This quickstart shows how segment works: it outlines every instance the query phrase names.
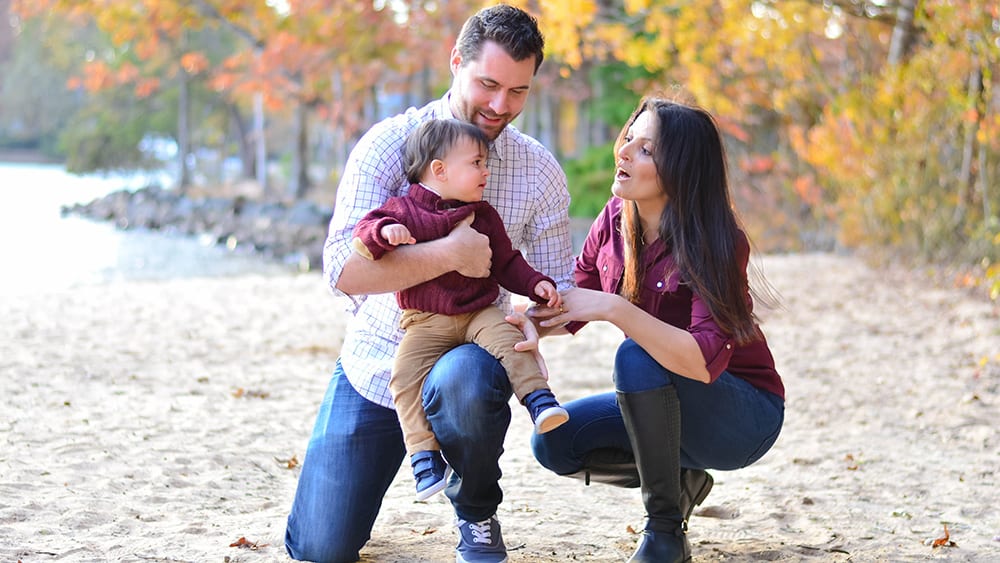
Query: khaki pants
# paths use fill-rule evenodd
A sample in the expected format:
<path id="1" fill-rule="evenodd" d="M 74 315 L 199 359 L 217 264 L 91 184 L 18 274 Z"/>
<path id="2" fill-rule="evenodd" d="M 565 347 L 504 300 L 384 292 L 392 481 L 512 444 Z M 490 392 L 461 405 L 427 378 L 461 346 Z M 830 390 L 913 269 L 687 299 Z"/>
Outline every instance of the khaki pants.
<path id="1" fill-rule="evenodd" d="M 499 360 L 507 372 L 515 395 L 519 401 L 532 392 L 549 387 L 532 352 L 516 352 L 513 345 L 524 340 L 524 335 L 519 329 L 505 320 L 505 314 L 493 305 L 478 311 L 455 315 L 448 315 L 405 309 L 400 323 L 405 333 L 397 352 L 389 385 L 403 433 L 408 455 L 427 450 L 441 450 L 422 408 L 422 387 L 426 377 L 438 359 L 449 350 L 461 344 L 472 342 L 483 348 Z"/>

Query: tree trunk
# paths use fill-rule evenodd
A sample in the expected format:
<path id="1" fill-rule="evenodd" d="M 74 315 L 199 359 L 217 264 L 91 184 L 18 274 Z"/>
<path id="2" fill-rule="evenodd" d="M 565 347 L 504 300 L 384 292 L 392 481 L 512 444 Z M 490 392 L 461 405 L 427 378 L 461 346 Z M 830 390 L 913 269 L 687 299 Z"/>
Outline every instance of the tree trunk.
<path id="1" fill-rule="evenodd" d="M 610 127 L 606 119 L 595 111 L 588 112 L 593 115 L 593 119 L 591 123 L 591 133 L 590 141 L 586 147 L 603 145 L 613 139 L 613 131 Z M 605 99 L 606 93 L 608 89 L 606 82 L 602 77 L 600 73 L 595 72 L 596 69 L 592 68 L 589 71 L 591 87 L 591 94 L 589 97 L 589 102 L 592 106 L 596 101 Z M 619 128 L 622 124 L 613 124 Z"/>
<path id="2" fill-rule="evenodd" d="M 563 123 L 561 109 L 561 100 L 550 93 L 547 97 L 547 111 L 551 112 L 552 118 L 552 125 L 548 136 L 550 145 L 548 145 L 555 156 L 558 160 L 562 160 L 565 156 L 561 141 L 561 132 L 563 128 Z"/>
<path id="3" fill-rule="evenodd" d="M 241 166 L 240 180 L 253 179 L 255 174 L 255 156 L 251 132 L 248 130 L 247 123 L 236 104 L 227 102 L 226 105 L 234 127 L 239 149 L 239 154 Z"/>
<path id="4" fill-rule="evenodd" d="M 344 124 L 343 111 L 343 107 L 341 107 L 341 115 L 337 116 L 333 121 L 331 135 L 331 153 L 332 165 L 338 176 L 338 182 L 348 155 L 348 142 Z M 343 106 L 344 92 L 342 76 L 338 73 L 334 73 L 331 79 L 331 87 L 332 99 L 341 101 L 341 106 Z"/>
<path id="5" fill-rule="evenodd" d="M 517 126 L 522 132 L 534 138 L 539 139 L 539 133 L 540 105 L 539 101 L 542 95 L 540 90 L 537 89 L 532 91 L 519 118 L 520 122 Z"/>
<path id="6" fill-rule="evenodd" d="M 559 120 L 557 103 L 549 91 L 544 91 L 539 93 L 538 100 L 538 119 L 537 123 L 538 127 L 538 134 L 536 138 L 552 152 L 557 158 L 561 158 L 561 153 L 558 141 Z"/>
<path id="7" fill-rule="evenodd" d="M 891 38 L 887 63 L 891 66 L 897 66 L 908 59 L 915 41 L 915 33 L 914 20 L 916 4 L 916 0 L 899 0 L 896 11 L 896 20 Z"/>
<path id="8" fill-rule="evenodd" d="M 976 152 L 976 139 L 978 131 L 978 119 L 974 122 L 966 123 L 963 143 L 962 158 L 958 178 L 958 197 L 952 221 L 956 227 L 964 223 L 967 210 L 975 190 L 975 181 L 972 170 Z M 969 75 L 967 85 L 967 98 L 970 108 L 975 109 L 977 114 L 981 115 L 983 109 L 981 103 L 983 91 L 982 70 L 978 63 L 978 57 L 974 57 L 973 63 L 975 68 Z"/>
<path id="9" fill-rule="evenodd" d="M 993 214 L 991 199 L 992 195 L 989 189 L 991 182 L 989 182 L 990 171 L 988 167 L 988 162 L 987 147 L 985 143 L 980 143 L 978 152 L 979 162 L 979 167 L 978 184 L 982 199 L 983 214 L 984 222 L 992 220 Z"/>
<path id="10" fill-rule="evenodd" d="M 177 157 L 178 173 L 178 189 L 181 194 L 185 194 L 192 183 L 191 174 L 188 164 L 188 156 L 191 152 L 190 126 L 189 122 L 190 108 L 190 76 L 181 68 L 178 73 L 179 86 L 178 105 L 177 139 L 178 149 Z"/>
<path id="11" fill-rule="evenodd" d="M 257 92 L 253 96 L 254 126 L 253 136 L 256 149 L 256 156 L 255 160 L 256 170 L 256 180 L 260 187 L 263 195 L 265 199 L 269 199 L 270 193 L 267 178 L 267 151 L 265 133 L 265 119 L 263 103 L 263 93 Z"/>
<path id="12" fill-rule="evenodd" d="M 367 88 L 363 91 L 366 95 L 364 99 L 364 103 L 362 113 L 366 127 L 370 127 L 382 118 L 381 112 L 378 100 L 378 93 L 377 86 L 373 84 L 372 86 Z"/>
<path id="13" fill-rule="evenodd" d="M 296 106 L 293 125 L 296 144 L 293 154 L 291 176 L 287 194 L 295 200 L 302 199 L 311 187 L 308 174 L 309 161 L 308 148 L 308 103 L 300 101 Z"/>

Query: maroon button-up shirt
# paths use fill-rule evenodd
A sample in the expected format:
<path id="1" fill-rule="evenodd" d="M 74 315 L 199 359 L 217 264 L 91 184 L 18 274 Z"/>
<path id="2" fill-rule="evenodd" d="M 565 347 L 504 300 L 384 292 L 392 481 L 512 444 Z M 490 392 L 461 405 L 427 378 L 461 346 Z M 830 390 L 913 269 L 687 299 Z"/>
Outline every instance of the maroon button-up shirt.
<path id="1" fill-rule="evenodd" d="M 676 271 L 667 277 L 665 273 L 673 269 L 674 259 L 662 241 L 658 240 L 645 249 L 641 258 L 646 273 L 640 295 L 639 307 L 661 320 L 691 333 L 702 351 L 707 369 L 713 382 L 725 371 L 748 382 L 755 387 L 773 393 L 784 399 L 784 388 L 780 377 L 775 368 L 773 357 L 764 338 L 741 347 L 717 325 L 705 303 L 685 285 L 680 282 L 680 276 Z M 614 196 L 606 205 L 591 227 L 575 266 L 575 279 L 579 287 L 614 293 L 619 292 L 624 270 L 624 244 L 620 230 L 622 200 Z M 749 262 L 749 244 L 744 234 L 737 242 L 737 258 L 745 272 Z M 573 334 L 585 324 L 577 322 L 566 326 Z M 747 299 L 751 300 L 747 284 Z"/>

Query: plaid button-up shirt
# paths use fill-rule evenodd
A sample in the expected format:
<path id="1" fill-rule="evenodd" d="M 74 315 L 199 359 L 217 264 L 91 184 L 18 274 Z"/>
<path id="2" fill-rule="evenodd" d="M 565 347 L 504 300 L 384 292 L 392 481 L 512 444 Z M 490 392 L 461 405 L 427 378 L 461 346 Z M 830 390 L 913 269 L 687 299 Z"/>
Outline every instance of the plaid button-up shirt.
<path id="1" fill-rule="evenodd" d="M 530 264 L 555 280 L 560 291 L 572 286 L 573 256 L 568 214 L 569 196 L 564 173 L 552 154 L 539 142 L 508 125 L 490 147 L 488 158 L 490 174 L 484 196 L 500 213 L 514 248 L 520 249 Z M 350 243 L 355 225 L 370 210 L 380 206 L 391 197 L 402 195 L 410 188 L 403 169 L 403 148 L 406 136 L 428 118 L 452 118 L 447 95 L 443 98 L 379 122 L 360 139 L 351 152 L 338 188 L 335 208 L 324 249 L 324 276 L 335 295 L 344 295 L 335 286 L 352 251 Z M 341 350 L 341 363 L 350 382 L 363 397 L 382 406 L 393 407 L 388 384 L 395 353 L 402 336 L 399 324 L 401 313 L 393 294 L 348 296 L 353 317 Z M 503 309 L 510 310 L 510 294 L 502 289 L 496 304 Z"/>

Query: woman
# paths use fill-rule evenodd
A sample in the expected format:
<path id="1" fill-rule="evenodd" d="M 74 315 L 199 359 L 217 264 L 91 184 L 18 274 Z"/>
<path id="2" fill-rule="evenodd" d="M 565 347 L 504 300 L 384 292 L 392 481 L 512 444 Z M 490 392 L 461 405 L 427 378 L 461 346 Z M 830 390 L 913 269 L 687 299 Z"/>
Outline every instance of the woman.
<path id="1" fill-rule="evenodd" d="M 763 456 L 776 440 L 783 422 L 784 390 L 766 341 L 756 322 L 747 273 L 751 246 L 733 211 L 727 182 L 724 150 L 716 122 L 702 109 L 662 99 L 643 99 L 623 129 L 615 145 L 618 162 L 611 198 L 592 226 L 575 268 L 577 288 L 567 291 L 560 311 L 542 309 L 532 312 L 542 329 L 577 331 L 588 321 L 610 321 L 627 336 L 617 351 L 614 368 L 615 392 L 584 398 L 564 405 L 570 414 L 568 423 L 546 434 L 534 434 L 532 446 L 538 462 L 556 473 L 640 488 L 648 520 L 632 562 L 689 561 L 691 554 L 686 534 L 688 516 L 713 485 L 705 469 L 730 470 L 748 466 Z"/>

